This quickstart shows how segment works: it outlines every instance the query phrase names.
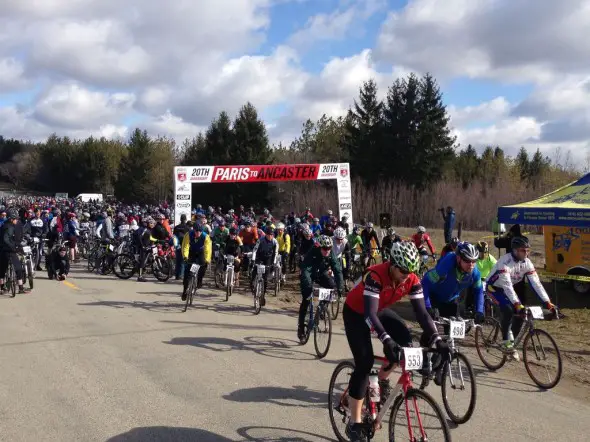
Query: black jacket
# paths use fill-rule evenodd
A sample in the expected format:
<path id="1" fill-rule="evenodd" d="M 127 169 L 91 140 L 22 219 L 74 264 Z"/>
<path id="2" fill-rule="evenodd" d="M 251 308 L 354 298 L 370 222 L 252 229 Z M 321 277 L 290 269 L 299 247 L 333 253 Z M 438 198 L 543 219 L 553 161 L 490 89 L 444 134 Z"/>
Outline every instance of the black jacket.
<path id="1" fill-rule="evenodd" d="M 16 230 L 15 226 L 7 219 L 0 229 L 0 251 L 5 252 L 16 253 L 18 244 L 16 236 Z"/>

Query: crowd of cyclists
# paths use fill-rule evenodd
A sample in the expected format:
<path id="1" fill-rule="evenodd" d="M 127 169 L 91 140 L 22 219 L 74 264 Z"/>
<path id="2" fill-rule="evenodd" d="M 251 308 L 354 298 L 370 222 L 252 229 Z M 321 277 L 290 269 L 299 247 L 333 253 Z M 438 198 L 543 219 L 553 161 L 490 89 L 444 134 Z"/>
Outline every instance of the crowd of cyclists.
<path id="1" fill-rule="evenodd" d="M 460 317 L 459 305 L 462 300 L 477 324 L 484 320 L 484 291 L 499 308 L 504 350 L 517 360 L 519 356 L 513 345 L 522 325 L 523 304 L 514 286 L 526 278 L 534 292 L 551 312 L 555 310 L 528 257 L 531 247 L 527 236 L 512 237 L 511 250 L 497 260 L 490 254 L 488 243 L 482 241 L 474 244 L 454 238 L 442 249 L 439 257 L 426 229 L 420 225 L 411 238 L 404 239 L 390 226 L 381 239 L 373 225 L 364 218 L 359 225 L 350 225 L 346 217 L 338 219 L 330 209 L 320 217 L 314 216 L 309 207 L 299 214 L 292 212 L 275 218 L 266 207 L 259 214 L 251 207 L 240 206 L 238 210 L 196 206 L 189 220 L 184 215 L 175 227 L 172 221 L 173 211 L 165 204 L 157 206 L 131 205 L 115 202 L 83 202 L 70 199 L 24 197 L 4 200 L 0 208 L 0 287 L 3 293 L 9 289 L 6 284 L 9 264 L 14 267 L 19 294 L 30 290 L 24 287 L 24 272 L 19 255 L 25 247 L 31 247 L 35 271 L 46 269 L 49 279 L 67 279 L 71 264 L 84 256 L 91 260 L 91 249 L 104 246 L 106 250 L 114 250 L 113 244 L 124 240 L 137 258 L 137 282 L 146 281 L 145 272 L 152 248 L 157 244 L 174 254 L 173 265 L 166 271 L 177 280 L 183 280 L 182 300 L 186 300 L 191 264 L 198 264 L 197 288 L 201 288 L 208 266 L 225 267 L 224 256 L 233 256 L 237 287 L 244 278 L 246 290 L 252 290 L 258 264 L 265 265 L 263 305 L 269 279 L 275 277 L 286 279 L 290 273 L 299 279 L 301 298 L 297 335 L 301 341 L 304 337 L 305 317 L 313 285 L 336 290 L 345 300 L 342 316 L 346 335 L 356 366 L 349 382 L 350 419 L 345 432 L 351 441 L 367 441 L 366 429 L 362 423 L 362 407 L 374 358 L 371 334 L 375 332 L 391 365 L 400 363 L 402 347 L 412 347 L 411 333 L 401 317 L 389 307 L 407 296 L 422 332 L 420 346 L 435 348 L 440 361 L 450 357 L 449 348 L 432 320 L 438 317 Z M 387 381 L 390 371 L 380 373 L 379 386 L 383 396 L 392 389 Z M 362 271 L 348 288 L 346 283 L 354 265 L 360 261 Z M 438 384 L 442 373 L 428 373 L 434 364 L 423 369 Z M 273 265 L 278 262 L 285 272 L 273 276 Z M 432 261 L 431 269 L 423 264 Z"/>

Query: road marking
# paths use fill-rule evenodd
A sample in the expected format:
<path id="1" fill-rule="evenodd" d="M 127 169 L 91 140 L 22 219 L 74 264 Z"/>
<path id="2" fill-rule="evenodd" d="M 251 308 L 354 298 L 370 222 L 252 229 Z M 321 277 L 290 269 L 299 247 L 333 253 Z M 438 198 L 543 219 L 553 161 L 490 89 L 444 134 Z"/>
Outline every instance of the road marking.
<path id="1" fill-rule="evenodd" d="M 63 280 L 62 283 L 69 287 L 76 290 L 80 290 L 81 289 L 74 284 L 68 281 Z"/>

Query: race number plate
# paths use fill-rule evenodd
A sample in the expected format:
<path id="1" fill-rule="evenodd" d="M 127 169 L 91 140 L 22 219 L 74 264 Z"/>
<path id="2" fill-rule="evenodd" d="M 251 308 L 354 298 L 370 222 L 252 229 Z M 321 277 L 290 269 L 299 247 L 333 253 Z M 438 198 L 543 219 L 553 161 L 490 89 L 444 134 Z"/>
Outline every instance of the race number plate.
<path id="1" fill-rule="evenodd" d="M 266 269 L 266 266 L 261 264 L 258 264 L 257 267 L 257 272 L 262 273 L 264 273 Z"/>
<path id="2" fill-rule="evenodd" d="M 542 308 L 539 306 L 533 306 L 528 308 L 530 309 L 530 310 L 534 319 L 544 319 L 544 316 Z"/>
<path id="3" fill-rule="evenodd" d="M 464 339 L 465 337 L 465 322 L 463 321 L 450 321 L 450 329 L 451 337 L 455 339 Z"/>
<path id="4" fill-rule="evenodd" d="M 331 301 L 332 299 L 332 295 L 333 293 L 331 289 L 327 289 L 322 288 L 318 289 L 318 297 L 320 301 Z"/>
<path id="5" fill-rule="evenodd" d="M 199 269 L 200 266 L 196 264 L 193 263 L 191 266 L 190 271 L 192 273 L 197 273 Z"/>
<path id="6" fill-rule="evenodd" d="M 33 239 L 34 243 L 39 243 L 40 241 L 41 240 L 37 237 L 34 237 Z"/>
<path id="7" fill-rule="evenodd" d="M 23 246 L 23 252 L 26 254 L 31 253 L 31 247 L 29 246 Z"/>
<path id="8" fill-rule="evenodd" d="M 113 251 L 114 251 L 114 246 L 109 244 L 108 246 L 108 250 Z"/>
<path id="9" fill-rule="evenodd" d="M 421 370 L 423 363 L 423 353 L 421 348 L 403 348 L 405 365 L 405 370 L 409 371 L 416 370 Z"/>

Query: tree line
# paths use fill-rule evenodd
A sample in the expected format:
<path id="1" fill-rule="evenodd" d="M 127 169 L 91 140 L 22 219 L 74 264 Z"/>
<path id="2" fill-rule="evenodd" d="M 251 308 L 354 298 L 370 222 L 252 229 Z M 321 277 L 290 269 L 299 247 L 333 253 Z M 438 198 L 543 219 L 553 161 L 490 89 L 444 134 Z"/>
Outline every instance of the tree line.
<path id="1" fill-rule="evenodd" d="M 465 206 L 466 212 L 457 214 L 471 228 L 484 228 L 496 212 L 493 205 L 513 203 L 536 196 L 574 179 L 576 172 L 571 165 L 565 167 L 545 156 L 538 149 L 532 156 L 523 147 L 515 157 L 507 156 L 500 146 L 487 146 L 480 155 L 471 144 L 461 149 L 451 134 L 450 120 L 438 83 L 429 73 L 421 77 L 411 74 L 405 78 L 394 80 L 381 100 L 376 82 L 372 80 L 363 83 L 353 104 L 345 116 L 335 118 L 324 115 L 317 121 L 308 120 L 303 124 L 300 135 L 289 144 L 271 145 L 265 125 L 253 104 L 245 103 L 233 120 L 223 111 L 212 121 L 207 130 L 179 144 L 167 137 L 149 135 L 145 130 L 135 129 L 127 141 L 90 137 L 81 141 L 53 134 L 45 142 L 36 143 L 0 137 L 0 178 L 18 188 L 47 193 L 67 192 L 71 195 L 86 192 L 112 194 L 125 202 L 154 203 L 173 199 L 173 166 L 178 165 L 209 165 L 350 162 L 353 182 L 354 216 L 375 219 L 381 211 L 388 211 L 396 216 L 399 225 L 427 224 L 438 219 L 436 208 L 444 205 Z M 299 182 L 228 184 L 200 184 L 193 187 L 193 200 L 204 205 L 236 206 L 240 204 L 272 207 L 281 211 L 301 210 L 308 205 L 317 211 L 330 207 L 337 211 L 335 182 Z M 491 206 L 481 207 L 483 213 L 469 214 L 469 207 L 486 199 Z"/>

